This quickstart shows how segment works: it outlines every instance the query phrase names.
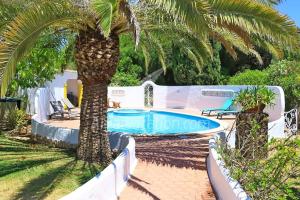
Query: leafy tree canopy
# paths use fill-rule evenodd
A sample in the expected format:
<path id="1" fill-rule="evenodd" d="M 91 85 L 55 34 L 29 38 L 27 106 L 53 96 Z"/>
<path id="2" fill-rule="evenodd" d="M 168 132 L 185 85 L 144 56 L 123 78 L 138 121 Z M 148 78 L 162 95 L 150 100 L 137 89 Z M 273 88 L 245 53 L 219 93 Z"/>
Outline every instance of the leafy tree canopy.
<path id="1" fill-rule="evenodd" d="M 112 80 L 111 85 L 112 86 L 130 86 L 139 85 L 140 81 L 143 77 L 145 72 L 144 63 L 144 58 L 141 52 L 136 50 L 135 47 L 133 39 L 128 35 L 123 35 L 120 39 L 120 60 L 117 69 L 117 71 Z"/>
<path id="2" fill-rule="evenodd" d="M 256 70 L 248 70 L 244 72 L 238 74 L 230 78 L 228 84 L 233 85 L 270 85 L 281 86 L 285 93 L 286 105 L 286 109 L 288 110 L 295 107 L 299 107 L 300 103 L 300 62 L 295 61 L 283 60 L 284 61 L 279 61 L 272 64 L 266 69 L 262 71 Z"/>
<path id="3" fill-rule="evenodd" d="M 42 86 L 48 81 L 53 79 L 55 75 L 68 65 L 69 63 L 68 39 L 66 35 L 46 34 L 38 40 L 38 41 L 27 57 L 17 64 L 16 73 L 16 77 L 10 85 L 9 92 L 12 93 L 16 92 L 19 87 L 23 89 L 26 88 L 33 88 Z"/>

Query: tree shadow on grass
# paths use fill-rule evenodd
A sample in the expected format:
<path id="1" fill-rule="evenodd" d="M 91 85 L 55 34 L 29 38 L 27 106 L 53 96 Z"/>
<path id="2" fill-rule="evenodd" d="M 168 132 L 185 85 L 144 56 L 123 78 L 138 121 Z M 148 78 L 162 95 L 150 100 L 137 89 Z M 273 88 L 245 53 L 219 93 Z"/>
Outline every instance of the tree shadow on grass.
<path id="1" fill-rule="evenodd" d="M 91 177 L 92 177 L 96 176 L 99 172 L 103 170 L 103 167 L 100 168 L 96 165 L 92 163 L 88 163 L 86 162 L 82 165 L 81 170 L 81 172 L 79 176 L 78 175 L 78 180 L 80 184 L 81 185 L 85 183 L 91 179 Z"/>
<path id="2" fill-rule="evenodd" d="M 81 162 L 74 159 L 60 166 L 50 170 L 46 171 L 40 176 L 28 182 L 23 188 L 13 199 L 17 200 L 38 199 L 44 199 L 60 185 L 63 180 L 69 176 L 74 176 L 79 185 L 81 185 L 85 183 L 89 180 L 99 172 L 98 168 L 94 165 Z M 83 165 L 80 167 L 81 163 Z"/>
<path id="3" fill-rule="evenodd" d="M 42 150 L 29 148 L 28 147 L 18 146 L 9 146 L 1 147 L 0 145 L 0 152 L 28 152 L 33 151 L 38 152 L 42 152 Z"/>
<path id="4" fill-rule="evenodd" d="M 65 158 L 63 157 L 56 157 L 56 158 L 38 159 L 30 160 L 26 160 L 18 162 L 13 162 L 5 164 L 1 164 L 0 167 L 0 177 L 13 173 L 35 167 L 48 163 Z"/>
<path id="5" fill-rule="evenodd" d="M 74 168 L 75 167 L 77 162 L 76 160 L 73 160 L 63 165 L 58 167 L 51 170 L 46 171 L 40 176 L 28 182 L 23 188 L 13 199 L 18 200 L 39 199 L 43 199 L 54 190 L 56 186 L 58 186 L 60 182 L 64 179 L 67 174 L 71 173 Z"/>
<path id="6" fill-rule="evenodd" d="M 206 164 L 205 159 L 208 155 L 209 150 L 208 145 L 208 138 L 205 136 L 196 136 L 194 137 L 181 138 L 177 137 L 136 137 L 136 154 L 139 159 L 146 162 L 153 163 L 159 165 L 165 165 L 180 168 L 190 168 L 198 170 L 206 170 Z"/>

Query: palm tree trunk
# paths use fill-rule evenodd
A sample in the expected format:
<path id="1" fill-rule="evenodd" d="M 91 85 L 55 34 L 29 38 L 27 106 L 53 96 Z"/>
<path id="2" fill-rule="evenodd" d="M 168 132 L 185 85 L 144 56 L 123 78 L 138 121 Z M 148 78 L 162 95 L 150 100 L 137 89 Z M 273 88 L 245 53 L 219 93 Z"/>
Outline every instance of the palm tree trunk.
<path id="1" fill-rule="evenodd" d="M 109 164 L 111 160 L 111 152 L 109 146 L 109 141 L 107 135 L 107 84 L 95 84 L 97 85 L 83 86 L 83 97 L 81 106 L 80 125 L 80 136 L 78 152 L 78 158 L 90 162 L 100 162 L 104 164 Z"/>
<path id="2" fill-rule="evenodd" d="M 110 164 L 112 158 L 107 131 L 107 88 L 112 78 L 116 71 L 117 64 L 119 59 L 119 40 L 118 36 L 113 34 L 108 38 L 104 38 L 100 30 L 87 29 L 85 32 L 81 32 L 77 38 L 75 56 L 77 65 L 78 77 L 82 82 L 83 86 L 83 95 L 82 99 L 80 121 L 79 140 L 79 144 L 77 152 L 77 157 L 82 160 L 89 162 L 99 162 L 104 165 Z"/>

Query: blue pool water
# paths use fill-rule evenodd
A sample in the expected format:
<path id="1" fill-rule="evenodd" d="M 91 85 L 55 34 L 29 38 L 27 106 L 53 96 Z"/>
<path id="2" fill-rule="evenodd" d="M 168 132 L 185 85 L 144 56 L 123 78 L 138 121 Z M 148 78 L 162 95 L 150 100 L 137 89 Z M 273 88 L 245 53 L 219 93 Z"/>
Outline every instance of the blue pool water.
<path id="1" fill-rule="evenodd" d="M 162 135 L 190 133 L 195 133 L 201 131 L 206 131 L 212 129 L 217 128 L 221 125 L 214 121 L 205 118 L 188 115 L 169 112 L 155 111 L 151 111 L 127 109 L 122 109 L 108 112 L 108 130 L 112 132 L 121 132 L 133 134 L 146 134 L 151 135 L 160 134 Z"/>

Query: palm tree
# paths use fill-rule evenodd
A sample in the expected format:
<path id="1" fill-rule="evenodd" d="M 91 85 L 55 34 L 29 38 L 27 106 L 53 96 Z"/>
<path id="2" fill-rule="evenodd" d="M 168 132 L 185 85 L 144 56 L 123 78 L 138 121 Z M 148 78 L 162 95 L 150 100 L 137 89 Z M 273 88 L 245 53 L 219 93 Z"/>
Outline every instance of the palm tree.
<path id="1" fill-rule="evenodd" d="M 76 34 L 75 57 L 79 79 L 83 82 L 83 96 L 81 108 L 79 142 L 77 153 L 78 158 L 90 162 L 100 162 L 108 165 L 111 161 L 111 153 L 107 133 L 107 88 L 115 72 L 119 58 L 119 35 L 128 32 L 132 32 L 137 46 L 141 37 L 140 46 L 145 55 L 145 64 L 149 63 L 149 46 L 157 50 L 163 67 L 166 68 L 164 49 L 160 38 L 168 38 L 180 44 L 182 48 L 201 70 L 201 66 L 212 54 L 210 43 L 211 39 L 219 41 L 233 57 L 237 57 L 235 51 L 239 49 L 246 53 L 255 54 L 259 60 L 259 55 L 255 50 L 254 45 L 262 46 L 274 54 L 280 55 L 280 47 L 295 48 L 298 44 L 297 31 L 293 23 L 287 17 L 280 14 L 271 7 L 267 0 L 262 2 L 249 0 L 238 1 L 234 0 L 141 0 L 132 4 L 127 0 L 18 0 L 10 1 L 0 0 L 0 15 L 1 19 L 0 30 L 0 64 L 1 96 L 5 95 L 9 82 L 14 78 L 17 63 L 28 53 L 40 36 L 46 31 L 52 31 L 57 33 L 68 30 Z"/>

